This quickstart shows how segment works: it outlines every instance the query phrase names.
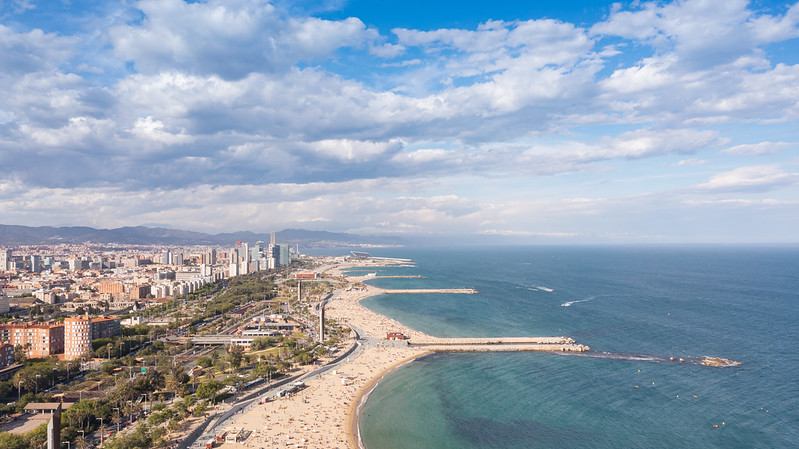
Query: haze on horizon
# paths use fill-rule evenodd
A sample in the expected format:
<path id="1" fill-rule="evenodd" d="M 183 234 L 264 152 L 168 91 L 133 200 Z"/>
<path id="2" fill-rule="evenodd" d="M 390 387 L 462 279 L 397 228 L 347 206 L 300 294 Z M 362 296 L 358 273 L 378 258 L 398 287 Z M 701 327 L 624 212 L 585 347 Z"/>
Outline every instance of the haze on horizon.
<path id="1" fill-rule="evenodd" d="M 629 2 L 495 2 L 348 1 L 168 0 L 123 2 L 13 0 L 0 4 L 0 223 L 34 226 L 159 226 L 213 233 L 244 230 L 256 232 L 293 228 L 362 234 L 507 236 L 525 243 L 799 242 L 799 14 L 799 3 L 761 0 Z"/>

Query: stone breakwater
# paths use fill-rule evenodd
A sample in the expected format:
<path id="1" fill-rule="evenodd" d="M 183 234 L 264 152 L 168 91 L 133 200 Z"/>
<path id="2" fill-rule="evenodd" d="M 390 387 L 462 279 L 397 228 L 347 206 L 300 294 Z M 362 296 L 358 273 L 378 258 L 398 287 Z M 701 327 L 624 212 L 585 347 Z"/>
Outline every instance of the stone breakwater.
<path id="1" fill-rule="evenodd" d="M 586 352 L 590 350 L 588 346 L 577 344 L 573 339 L 566 337 L 507 337 L 499 338 L 495 337 L 487 338 L 438 338 L 426 336 L 421 338 L 413 338 L 407 341 L 409 346 L 437 352 L 498 352 L 521 351 L 568 352 Z"/>
<path id="2" fill-rule="evenodd" d="M 468 288 L 466 289 L 380 289 L 379 293 L 388 294 L 435 294 L 439 293 L 462 294 L 476 294 L 479 292 L 475 289 Z"/>

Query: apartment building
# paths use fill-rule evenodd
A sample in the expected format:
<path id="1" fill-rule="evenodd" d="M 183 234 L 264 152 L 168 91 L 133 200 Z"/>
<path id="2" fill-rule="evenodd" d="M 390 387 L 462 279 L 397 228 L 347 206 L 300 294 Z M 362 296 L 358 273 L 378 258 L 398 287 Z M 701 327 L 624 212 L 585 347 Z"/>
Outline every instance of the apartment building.
<path id="1" fill-rule="evenodd" d="M 66 360 L 73 360 L 79 358 L 88 352 L 92 350 L 92 337 L 91 318 L 88 316 L 67 317 L 64 321 L 64 354 Z"/>
<path id="2" fill-rule="evenodd" d="M 2 368 L 14 364 L 14 346 L 9 343 L 2 343 L 0 346 L 0 368 Z"/>
<path id="3" fill-rule="evenodd" d="M 67 360 L 73 360 L 79 358 L 87 352 L 92 351 L 92 340 L 100 338 L 110 338 L 121 335 L 121 330 L 120 319 L 117 317 L 103 317 L 91 318 L 88 316 L 77 316 L 64 319 L 64 355 Z"/>
<path id="4" fill-rule="evenodd" d="M 91 318 L 92 339 L 117 337 L 121 335 L 121 319 L 117 317 L 112 317 L 102 316 L 104 317 Z"/>
<path id="5" fill-rule="evenodd" d="M 64 351 L 64 325 L 54 323 L 38 324 L 26 324 L 10 324 L 0 325 L 0 339 L 14 346 L 21 346 L 27 349 L 26 355 L 30 358 L 42 358 L 61 353 Z"/>

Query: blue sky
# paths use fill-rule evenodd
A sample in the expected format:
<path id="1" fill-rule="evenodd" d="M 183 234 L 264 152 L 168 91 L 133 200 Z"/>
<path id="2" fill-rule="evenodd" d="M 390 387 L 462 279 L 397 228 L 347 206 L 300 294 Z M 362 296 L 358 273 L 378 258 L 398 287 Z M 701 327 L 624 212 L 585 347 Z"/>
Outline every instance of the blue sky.
<path id="1" fill-rule="evenodd" d="M 799 242 L 799 29 L 799 5 L 790 2 L 685 0 L 668 2 L 357 1 L 297 1 L 217 0 L 193 3 L 176 0 L 123 2 L 6 0 L 0 3 L 0 224 L 113 227 L 132 225 L 165 226 L 209 232 L 244 230 L 264 232 L 292 227 L 367 234 L 501 237 L 536 243 Z"/>

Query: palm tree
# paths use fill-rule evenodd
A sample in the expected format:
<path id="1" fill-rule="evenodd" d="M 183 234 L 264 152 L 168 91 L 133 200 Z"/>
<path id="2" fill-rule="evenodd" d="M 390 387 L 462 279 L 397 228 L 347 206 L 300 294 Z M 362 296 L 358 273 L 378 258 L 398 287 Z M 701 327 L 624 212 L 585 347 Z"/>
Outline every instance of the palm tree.
<path id="1" fill-rule="evenodd" d="M 107 427 L 104 421 L 101 421 L 101 423 L 98 429 L 100 434 L 101 442 L 105 440 L 104 439 L 106 434 Z"/>

